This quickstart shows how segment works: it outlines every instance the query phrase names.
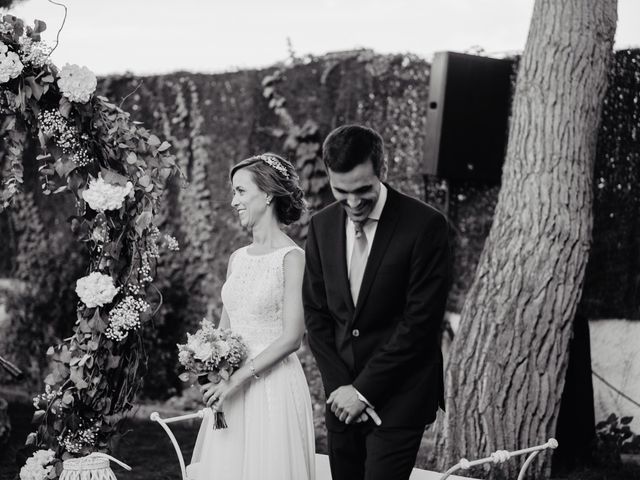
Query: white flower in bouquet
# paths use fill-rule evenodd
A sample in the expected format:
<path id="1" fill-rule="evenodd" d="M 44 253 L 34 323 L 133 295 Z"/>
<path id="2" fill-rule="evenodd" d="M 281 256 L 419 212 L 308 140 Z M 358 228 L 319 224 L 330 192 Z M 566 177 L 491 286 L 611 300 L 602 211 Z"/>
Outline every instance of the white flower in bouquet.
<path id="1" fill-rule="evenodd" d="M 12 79 L 17 77 L 22 73 L 24 66 L 21 61 L 19 56 L 14 52 L 9 51 L 7 46 L 2 42 L 0 42 L 0 83 L 5 83 Z"/>
<path id="2" fill-rule="evenodd" d="M 40 450 L 35 452 L 32 457 L 28 458 L 25 464 L 21 469 L 19 474 L 20 480 L 43 480 L 47 478 L 53 467 L 49 463 L 53 462 L 54 458 L 54 451 L 50 449 L 48 450 Z"/>
<path id="3" fill-rule="evenodd" d="M 59 73 L 58 85 L 63 95 L 73 102 L 86 103 L 95 91 L 97 86 L 97 80 L 95 75 L 85 66 L 81 67 L 74 64 L 66 64 L 62 68 Z"/>
<path id="4" fill-rule="evenodd" d="M 193 335 L 187 333 L 187 343 L 178 345 L 179 352 L 178 359 L 186 371 L 178 377 L 184 381 L 192 381 L 196 379 L 202 384 L 211 381 L 216 382 L 222 379 L 228 379 L 247 357 L 248 350 L 242 338 L 230 329 L 218 329 L 209 321 L 203 319 L 201 326 Z M 227 428 L 224 412 L 214 409 L 214 415 L 213 429 Z"/>
<path id="5" fill-rule="evenodd" d="M 193 334 L 187 334 L 187 344 L 178 344 L 179 351 L 178 360 L 186 371 L 178 377 L 184 381 L 192 381 L 196 379 L 202 384 L 211 381 L 217 382 L 221 379 L 228 379 L 246 358 L 248 351 L 246 346 L 241 337 L 229 329 L 218 329 L 206 319 L 202 320 L 201 327 Z M 214 429 L 227 427 L 223 412 L 215 409 Z"/>
<path id="6" fill-rule="evenodd" d="M 231 347 L 230 346 L 226 341 L 221 340 L 214 342 L 214 347 L 215 351 L 217 351 L 220 357 L 225 358 L 228 356 L 231 351 Z"/>
<path id="7" fill-rule="evenodd" d="M 188 364 L 191 360 L 191 355 L 192 355 L 189 351 L 185 350 L 180 350 L 178 354 L 178 360 L 180 364 L 184 365 Z"/>
<path id="8" fill-rule="evenodd" d="M 187 343 L 178 345 L 179 352 L 178 357 L 180 364 L 184 366 L 187 371 L 195 375 L 201 375 L 205 373 L 215 372 L 219 373 L 220 368 L 226 369 L 230 375 L 233 369 L 238 368 L 240 364 L 246 357 L 247 349 L 241 337 L 228 329 L 218 330 L 212 323 L 204 318 L 199 329 L 193 334 L 187 334 Z M 223 365 L 226 360 L 226 366 Z"/>
<path id="9" fill-rule="evenodd" d="M 248 352 L 246 345 L 239 335 L 230 330 L 226 330 L 225 339 L 229 348 L 229 352 L 226 359 L 229 364 L 234 368 L 239 368 L 242 363 L 247 356 Z"/>
<path id="10" fill-rule="evenodd" d="M 133 183 L 127 182 L 125 186 L 121 186 L 108 183 L 99 175 L 97 179 L 91 180 L 88 188 L 83 191 L 82 196 L 93 210 L 101 212 L 109 210 L 117 210 L 121 208 L 126 197 L 130 194 L 133 189 Z"/>
<path id="11" fill-rule="evenodd" d="M 214 338 L 217 334 L 217 330 L 213 322 L 210 321 L 205 318 L 202 319 L 200 329 L 195 334 L 200 334 L 208 338 Z"/>
<path id="12" fill-rule="evenodd" d="M 87 307 L 91 308 L 108 304 L 113 300 L 119 289 L 114 286 L 113 279 L 108 275 L 102 274 L 98 272 L 92 272 L 87 276 L 80 278 L 76 284 L 76 292 L 82 301 Z"/>
<path id="13" fill-rule="evenodd" d="M 203 362 L 205 362 L 211 358 L 212 352 L 212 344 L 199 336 L 193 335 L 188 343 L 193 352 L 194 358 Z"/>

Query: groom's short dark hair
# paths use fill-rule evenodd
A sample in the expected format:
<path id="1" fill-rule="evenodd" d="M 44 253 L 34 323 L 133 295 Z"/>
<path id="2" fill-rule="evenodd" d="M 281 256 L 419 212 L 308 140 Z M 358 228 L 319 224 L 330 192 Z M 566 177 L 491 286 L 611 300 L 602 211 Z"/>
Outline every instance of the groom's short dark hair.
<path id="1" fill-rule="evenodd" d="M 384 162 L 384 143 L 382 138 L 375 130 L 361 125 L 352 124 L 338 127 L 331 132 L 324 141 L 322 152 L 323 160 L 327 168 L 335 172 L 342 173 L 348 172 L 358 165 L 370 160 L 373 166 L 374 172 L 381 179 Z"/>

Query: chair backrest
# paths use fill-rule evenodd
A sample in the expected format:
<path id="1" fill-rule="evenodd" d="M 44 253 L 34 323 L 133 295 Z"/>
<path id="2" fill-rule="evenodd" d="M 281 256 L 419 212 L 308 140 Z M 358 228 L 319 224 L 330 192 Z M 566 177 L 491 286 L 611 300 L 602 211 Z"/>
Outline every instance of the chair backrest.
<path id="1" fill-rule="evenodd" d="M 511 452 L 504 450 L 499 450 L 494 452 L 488 457 L 472 461 L 463 458 L 455 465 L 448 470 L 441 476 L 440 480 L 445 480 L 451 476 L 454 472 L 461 470 L 467 470 L 472 467 L 489 463 L 503 463 L 513 457 L 529 454 L 522 467 L 518 476 L 518 480 L 523 480 L 525 472 L 535 457 L 543 450 L 557 448 L 558 443 L 555 439 L 551 438 L 546 443 L 532 447 Z M 179 416 L 171 417 L 163 419 L 158 412 L 154 412 L 150 415 L 150 419 L 158 423 L 165 431 L 169 437 L 176 453 L 180 465 L 182 480 L 188 480 L 185 462 L 179 445 L 175 436 L 167 424 L 196 419 L 203 419 L 207 413 L 212 411 L 208 408 L 204 408 L 196 412 Z M 429 473 L 434 474 L 436 473 L 424 471 L 425 474 Z"/>
<path id="2" fill-rule="evenodd" d="M 511 452 L 504 450 L 499 450 L 494 452 L 488 457 L 472 461 L 463 458 L 459 462 L 444 473 L 440 480 L 445 480 L 454 472 L 461 470 L 466 470 L 472 467 L 488 463 L 503 463 L 513 457 L 522 455 L 529 454 L 518 474 L 518 480 L 523 480 L 525 472 L 537 454 L 546 449 L 556 449 L 558 445 L 557 439 L 551 438 L 546 443 L 532 447 Z"/>
<path id="3" fill-rule="evenodd" d="M 211 410 L 205 408 L 193 413 L 163 419 L 157 411 L 150 414 L 150 419 L 160 424 L 169 437 L 171 441 L 179 461 L 181 470 L 182 480 L 188 480 L 184 459 L 179 445 L 175 436 L 167 424 L 183 421 L 195 419 L 199 418 L 200 419 L 204 418 L 206 411 Z"/>

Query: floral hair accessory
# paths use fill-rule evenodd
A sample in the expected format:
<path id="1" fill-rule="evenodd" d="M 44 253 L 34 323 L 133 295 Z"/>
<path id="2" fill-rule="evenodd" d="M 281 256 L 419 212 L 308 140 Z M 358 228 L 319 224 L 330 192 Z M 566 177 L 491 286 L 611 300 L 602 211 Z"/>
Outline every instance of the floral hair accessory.
<path id="1" fill-rule="evenodd" d="M 262 154 L 255 157 L 264 162 L 277 171 L 283 176 L 288 179 L 289 177 L 289 173 L 287 170 L 277 157 L 270 155 L 266 154 Z"/>

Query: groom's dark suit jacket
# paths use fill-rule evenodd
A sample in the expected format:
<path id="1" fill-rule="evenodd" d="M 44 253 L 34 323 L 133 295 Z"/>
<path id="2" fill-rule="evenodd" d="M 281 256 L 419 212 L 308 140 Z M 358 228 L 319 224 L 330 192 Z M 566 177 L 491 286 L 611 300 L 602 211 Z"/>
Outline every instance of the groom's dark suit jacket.
<path id="1" fill-rule="evenodd" d="M 444 408 L 443 381 L 443 364 L 439 340 L 450 278 L 450 264 L 447 222 L 441 213 L 424 203 L 404 195 L 388 187 L 388 196 L 379 221 L 362 282 L 357 305 L 352 304 L 346 261 L 345 210 L 336 202 L 311 218 L 306 247 L 306 268 L 303 286 L 303 299 L 309 343 L 320 370 L 327 395 L 340 386 L 352 384 L 375 408 L 385 427 L 420 427 L 432 422 L 439 406 Z M 327 428 L 333 431 L 343 430 L 346 426 L 327 408 Z"/>

